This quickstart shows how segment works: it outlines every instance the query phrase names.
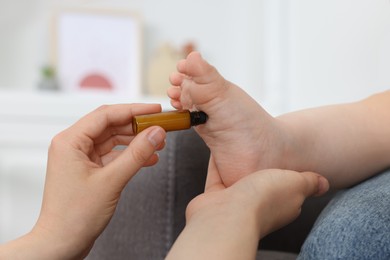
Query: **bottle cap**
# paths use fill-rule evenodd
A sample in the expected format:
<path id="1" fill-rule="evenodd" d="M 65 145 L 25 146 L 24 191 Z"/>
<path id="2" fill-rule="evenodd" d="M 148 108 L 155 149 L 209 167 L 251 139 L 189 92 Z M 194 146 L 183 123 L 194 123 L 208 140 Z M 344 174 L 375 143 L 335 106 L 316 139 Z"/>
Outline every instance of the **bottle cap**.
<path id="1" fill-rule="evenodd" d="M 192 111 L 194 112 L 190 112 L 191 124 L 191 126 L 194 126 L 206 123 L 208 119 L 208 117 L 206 113 L 202 111 Z"/>

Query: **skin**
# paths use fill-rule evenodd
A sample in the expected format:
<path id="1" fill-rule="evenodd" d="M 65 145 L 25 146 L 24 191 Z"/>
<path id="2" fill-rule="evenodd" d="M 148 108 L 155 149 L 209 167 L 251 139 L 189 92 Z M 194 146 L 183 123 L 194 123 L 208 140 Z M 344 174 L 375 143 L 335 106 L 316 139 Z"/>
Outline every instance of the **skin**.
<path id="1" fill-rule="evenodd" d="M 171 75 L 170 80 L 172 86 L 167 90 L 173 107 L 201 110 L 207 113 L 209 117 L 207 124 L 196 127 L 197 131 L 209 147 L 215 164 L 225 185 L 230 186 L 245 176 L 258 170 L 272 168 L 318 172 L 329 180 L 332 187 L 339 188 L 348 187 L 370 177 L 384 169 L 390 167 L 388 156 L 390 152 L 390 112 L 390 91 L 379 93 L 358 102 L 308 109 L 274 117 L 269 114 L 255 101 L 236 85 L 224 79 L 215 68 L 206 62 L 199 53 L 193 52 L 185 59 L 178 63 L 176 72 Z"/>
<path id="2" fill-rule="evenodd" d="M 390 140 L 388 136 L 390 132 L 390 91 L 385 91 L 356 102 L 308 109 L 283 115 L 277 118 L 281 125 L 290 130 L 285 141 L 287 147 L 286 154 L 292 160 L 288 160 L 287 168 L 299 171 L 303 169 L 319 172 L 326 177 L 334 188 L 343 188 L 352 186 L 390 167 L 390 160 L 388 156 L 390 152 Z"/>

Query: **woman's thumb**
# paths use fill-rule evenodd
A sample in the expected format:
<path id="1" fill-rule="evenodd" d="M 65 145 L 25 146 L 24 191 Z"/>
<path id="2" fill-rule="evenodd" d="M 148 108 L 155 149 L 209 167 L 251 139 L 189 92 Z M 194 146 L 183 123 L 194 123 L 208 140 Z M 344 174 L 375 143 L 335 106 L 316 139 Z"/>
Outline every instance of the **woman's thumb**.
<path id="1" fill-rule="evenodd" d="M 165 141 L 166 135 L 165 131 L 161 127 L 155 126 L 146 129 L 137 135 L 128 146 L 118 157 L 105 167 L 105 171 L 122 184 L 126 185 L 129 180 L 137 173 L 163 143 Z"/>

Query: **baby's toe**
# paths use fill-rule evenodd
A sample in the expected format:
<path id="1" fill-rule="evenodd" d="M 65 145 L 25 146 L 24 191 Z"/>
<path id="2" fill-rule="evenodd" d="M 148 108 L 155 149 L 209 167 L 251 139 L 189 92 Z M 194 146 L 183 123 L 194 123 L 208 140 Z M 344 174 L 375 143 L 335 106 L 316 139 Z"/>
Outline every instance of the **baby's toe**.
<path id="1" fill-rule="evenodd" d="M 171 99 L 170 104 L 171 102 L 172 107 L 176 108 L 177 109 L 183 109 L 183 108 L 180 101 L 179 100 Z"/>
<path id="2" fill-rule="evenodd" d="M 169 89 L 168 87 L 167 93 L 168 97 L 172 99 L 179 100 L 181 95 L 181 89 L 180 87 L 172 86 Z"/>
<path id="3" fill-rule="evenodd" d="M 186 76 L 182 74 L 177 72 L 175 72 L 171 74 L 169 78 L 170 83 L 175 86 L 180 86 L 182 83 L 185 77 Z"/>

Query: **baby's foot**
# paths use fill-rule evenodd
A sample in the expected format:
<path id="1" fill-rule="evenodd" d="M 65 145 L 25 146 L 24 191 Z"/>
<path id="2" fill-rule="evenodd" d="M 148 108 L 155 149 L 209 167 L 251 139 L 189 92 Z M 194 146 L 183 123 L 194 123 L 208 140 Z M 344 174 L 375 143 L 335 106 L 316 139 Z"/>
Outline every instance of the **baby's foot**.
<path id="1" fill-rule="evenodd" d="M 260 169 L 278 167 L 279 152 L 282 148 L 278 130 L 275 119 L 271 116 L 254 100 L 240 88 L 223 78 L 214 67 L 208 64 L 197 52 L 190 54 L 186 59 L 179 62 L 177 67 L 178 71 L 170 76 L 170 81 L 173 86 L 168 89 L 168 95 L 171 99 L 171 104 L 178 109 L 194 109 L 206 112 L 209 118 L 206 124 L 197 126 L 196 130 L 209 147 L 220 175 L 225 185 L 229 186 L 246 175 Z"/>

